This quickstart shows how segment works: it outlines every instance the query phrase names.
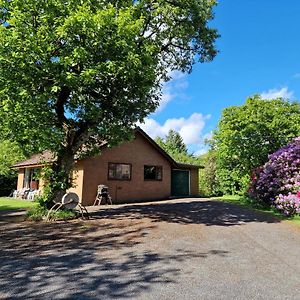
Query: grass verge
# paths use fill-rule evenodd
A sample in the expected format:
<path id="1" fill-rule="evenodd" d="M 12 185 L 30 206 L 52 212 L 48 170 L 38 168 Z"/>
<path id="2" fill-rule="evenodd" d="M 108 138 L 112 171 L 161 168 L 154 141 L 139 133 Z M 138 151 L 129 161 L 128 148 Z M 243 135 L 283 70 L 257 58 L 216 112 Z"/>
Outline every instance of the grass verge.
<path id="1" fill-rule="evenodd" d="M 246 197 L 235 195 L 225 195 L 227 196 L 217 197 L 213 197 L 212 200 L 216 200 L 235 204 L 248 208 L 258 211 L 270 214 L 276 217 L 281 220 L 290 222 L 296 225 L 300 226 L 300 217 L 299 215 L 292 217 L 286 217 L 284 216 L 279 212 L 273 208 L 263 204 L 257 202 Z"/>
<path id="2" fill-rule="evenodd" d="M 37 203 L 35 202 L 30 201 L 22 199 L 17 199 L 4 197 L 0 197 L 0 211 L 9 210 L 15 210 L 32 208 L 37 206 Z"/>
<path id="3" fill-rule="evenodd" d="M 26 215 L 26 219 L 28 220 L 37 222 L 42 220 L 45 219 L 48 213 L 48 209 L 39 205 L 30 209 L 29 209 Z M 64 221 L 78 218 L 79 215 L 78 212 L 72 211 L 66 209 L 62 209 L 55 212 L 51 212 L 49 219 L 55 221 Z"/>

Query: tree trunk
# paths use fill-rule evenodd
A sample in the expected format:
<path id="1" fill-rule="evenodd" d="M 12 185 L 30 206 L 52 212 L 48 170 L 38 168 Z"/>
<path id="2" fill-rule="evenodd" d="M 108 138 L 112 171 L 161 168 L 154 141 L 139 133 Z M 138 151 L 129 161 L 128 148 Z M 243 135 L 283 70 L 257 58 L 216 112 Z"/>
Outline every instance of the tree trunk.
<path id="1" fill-rule="evenodd" d="M 56 162 L 52 165 L 50 174 L 49 178 L 47 201 L 50 206 L 55 202 L 61 202 L 63 196 L 68 189 L 72 187 L 72 171 L 74 167 L 75 163 L 74 153 L 65 149 L 58 153 Z"/>

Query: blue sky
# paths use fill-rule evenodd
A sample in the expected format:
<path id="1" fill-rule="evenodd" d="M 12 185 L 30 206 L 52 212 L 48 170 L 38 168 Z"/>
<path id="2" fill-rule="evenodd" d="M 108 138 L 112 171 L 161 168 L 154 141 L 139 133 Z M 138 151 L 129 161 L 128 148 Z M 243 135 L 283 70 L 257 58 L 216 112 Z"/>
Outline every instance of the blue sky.
<path id="1" fill-rule="evenodd" d="M 165 135 L 168 130 L 172 128 L 180 132 L 191 151 L 199 154 L 207 150 L 202 141 L 208 137 L 217 124 L 223 108 L 230 106 L 243 104 L 247 97 L 254 94 L 261 94 L 265 98 L 280 96 L 294 100 L 300 99 L 300 0 L 242 0 L 238 1 L 230 0 L 220 0 L 215 10 L 215 18 L 211 26 L 217 28 L 221 36 L 217 42 L 219 53 L 212 63 L 196 64 L 191 75 L 186 75 L 178 73 L 174 74 L 174 79 L 165 86 L 162 104 L 158 111 L 147 118 L 142 128 L 153 137 Z"/>

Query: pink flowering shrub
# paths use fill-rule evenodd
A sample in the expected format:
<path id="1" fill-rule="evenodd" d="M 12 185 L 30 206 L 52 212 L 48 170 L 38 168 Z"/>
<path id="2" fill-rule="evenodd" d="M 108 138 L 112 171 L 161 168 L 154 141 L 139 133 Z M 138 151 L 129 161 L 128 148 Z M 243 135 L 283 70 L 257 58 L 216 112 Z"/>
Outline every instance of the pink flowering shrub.
<path id="1" fill-rule="evenodd" d="M 296 194 L 289 193 L 288 195 L 284 195 L 280 194 L 281 195 L 277 196 L 274 202 L 275 207 L 286 216 L 292 216 L 300 213 L 300 192 L 299 192 Z"/>
<path id="2" fill-rule="evenodd" d="M 299 213 L 300 185 L 300 137 L 294 139 L 291 143 L 277 151 L 269 156 L 269 161 L 264 166 L 257 169 L 253 172 L 251 179 L 251 184 L 249 190 L 249 195 L 252 197 L 269 204 L 274 205 L 285 214 L 290 215 L 297 213 Z"/>

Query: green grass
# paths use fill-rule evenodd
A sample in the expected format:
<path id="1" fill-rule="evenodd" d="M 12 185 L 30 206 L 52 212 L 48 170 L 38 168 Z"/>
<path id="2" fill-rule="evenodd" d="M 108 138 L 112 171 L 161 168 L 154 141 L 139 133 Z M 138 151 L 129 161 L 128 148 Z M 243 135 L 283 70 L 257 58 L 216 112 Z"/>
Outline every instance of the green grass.
<path id="1" fill-rule="evenodd" d="M 46 218 L 48 214 L 48 209 L 39 205 L 36 205 L 38 206 L 29 209 L 26 215 L 26 219 L 32 221 L 38 222 L 46 219 Z M 65 209 L 61 209 L 57 211 L 56 212 L 52 211 L 49 217 L 49 220 L 56 221 L 63 221 L 75 219 L 78 217 L 78 212 Z"/>
<path id="2" fill-rule="evenodd" d="M 37 204 L 36 202 L 32 202 L 27 200 L 10 198 L 2 197 L 0 197 L 0 211 L 7 210 L 11 210 L 26 209 L 37 206 Z"/>
<path id="3" fill-rule="evenodd" d="M 281 214 L 273 208 L 259 203 L 246 197 L 235 195 L 225 195 L 227 196 L 218 197 L 214 197 L 211 199 L 215 200 L 231 203 L 239 205 L 248 208 L 258 211 L 270 214 L 278 218 L 278 219 L 287 221 L 300 226 L 300 216 L 288 217 L 286 217 Z"/>

